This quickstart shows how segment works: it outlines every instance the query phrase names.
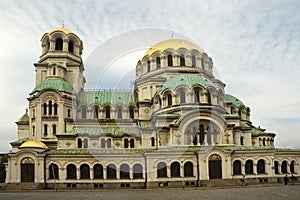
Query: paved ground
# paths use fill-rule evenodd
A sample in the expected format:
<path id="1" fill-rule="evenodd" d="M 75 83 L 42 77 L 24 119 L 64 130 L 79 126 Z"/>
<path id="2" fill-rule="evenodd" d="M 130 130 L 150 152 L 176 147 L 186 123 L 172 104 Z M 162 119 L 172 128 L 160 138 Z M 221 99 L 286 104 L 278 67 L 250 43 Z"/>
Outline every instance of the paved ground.
<path id="1" fill-rule="evenodd" d="M 121 200 L 129 199 L 133 200 L 138 199 L 138 200 L 147 199 L 165 200 L 186 199 L 203 199 L 207 200 L 218 199 L 226 200 L 241 199 L 245 200 L 246 199 L 281 200 L 300 200 L 300 185 L 291 186 L 293 185 L 285 186 L 281 185 L 279 186 L 251 187 L 246 186 L 241 188 L 213 189 L 212 188 L 208 189 L 199 188 L 193 189 L 168 189 L 146 190 L 106 190 L 94 191 L 96 190 L 88 191 L 48 191 L 14 192 L 0 191 L 0 200 L 14 200 L 18 199 L 25 200 L 49 200 L 53 199 L 58 200 L 62 199 L 67 200 L 79 200 L 83 199 L 87 200 L 116 199 L 123 199 Z"/>

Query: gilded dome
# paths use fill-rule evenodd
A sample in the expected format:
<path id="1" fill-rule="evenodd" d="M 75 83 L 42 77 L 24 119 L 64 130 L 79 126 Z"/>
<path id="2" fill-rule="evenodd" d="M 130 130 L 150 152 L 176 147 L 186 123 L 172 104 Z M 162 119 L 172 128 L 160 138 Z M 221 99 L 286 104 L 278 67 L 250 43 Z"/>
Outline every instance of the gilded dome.
<path id="1" fill-rule="evenodd" d="M 43 142 L 32 139 L 33 140 L 28 140 L 21 145 L 20 148 L 35 148 L 44 149 L 48 149 L 48 148 Z"/>
<path id="2" fill-rule="evenodd" d="M 203 49 L 194 43 L 190 41 L 182 39 L 168 39 L 170 40 L 165 40 L 160 42 L 156 44 L 150 48 L 148 50 L 144 55 L 144 57 L 146 56 L 150 56 L 155 52 L 162 52 L 166 50 L 167 49 L 172 49 L 177 50 L 181 48 L 184 48 L 190 51 L 192 50 L 196 50 L 202 53 L 205 51 Z"/>
<path id="3" fill-rule="evenodd" d="M 64 28 L 65 27 L 59 27 L 61 28 L 56 28 L 50 31 L 49 34 L 51 34 L 55 32 L 60 32 L 58 31 L 63 32 L 66 34 L 72 33 L 73 32 L 69 30 Z"/>

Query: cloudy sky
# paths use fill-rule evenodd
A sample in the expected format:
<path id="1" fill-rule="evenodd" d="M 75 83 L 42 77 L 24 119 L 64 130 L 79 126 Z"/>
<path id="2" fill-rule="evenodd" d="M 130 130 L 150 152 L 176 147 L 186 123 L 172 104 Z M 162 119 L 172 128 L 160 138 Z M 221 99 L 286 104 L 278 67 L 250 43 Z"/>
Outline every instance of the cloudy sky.
<path id="1" fill-rule="evenodd" d="M 114 1 L 34 1 L 26 0 L 22 1 L 0 1 L 0 63 L 1 71 L 0 85 L 1 89 L 0 114 L 0 152 L 7 152 L 10 147 L 8 143 L 17 139 L 17 129 L 15 122 L 24 113 L 28 103 L 26 99 L 34 87 L 35 75 L 33 63 L 37 62 L 41 53 L 40 40 L 43 34 L 54 28 L 60 27 L 63 20 L 66 28 L 71 30 L 83 40 L 84 46 L 83 59 L 85 63 L 85 74 L 87 81 L 87 88 L 103 87 L 108 88 L 117 87 L 111 82 L 101 81 L 103 76 L 103 66 L 96 66 L 95 52 L 104 52 L 107 46 L 120 44 L 121 51 L 112 56 L 112 50 L 108 61 L 104 59 L 107 65 L 105 72 L 113 75 L 114 78 L 129 79 L 134 76 L 135 65 L 147 49 L 152 44 L 171 37 L 171 32 L 175 32 L 175 38 L 188 38 L 198 44 L 213 58 L 215 75 L 226 84 L 226 92 L 235 95 L 251 108 L 251 119 L 254 124 L 277 134 L 275 143 L 277 147 L 300 148 L 300 13 L 300 1 L 284 0 L 263 1 L 259 0 L 227 1 L 196 0 L 178 1 L 143 1 L 139 0 L 133 1 L 126 0 Z M 114 42 L 125 38 L 122 43 Z"/>

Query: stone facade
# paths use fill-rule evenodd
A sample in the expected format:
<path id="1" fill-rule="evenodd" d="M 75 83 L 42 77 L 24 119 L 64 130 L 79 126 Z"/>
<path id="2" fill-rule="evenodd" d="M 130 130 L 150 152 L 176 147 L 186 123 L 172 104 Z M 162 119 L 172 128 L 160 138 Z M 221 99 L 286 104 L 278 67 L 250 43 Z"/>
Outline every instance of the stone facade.
<path id="1" fill-rule="evenodd" d="M 192 42 L 180 39 L 172 39 L 159 42 L 148 50 L 136 66 L 136 76 L 134 91 L 85 90 L 84 66 L 81 58 L 83 44 L 79 37 L 65 28 L 57 28 L 42 36 L 42 54 L 38 63 L 34 64 L 36 71 L 36 86 L 29 95 L 29 110 L 18 120 L 18 140 L 11 143 L 12 149 L 9 154 L 6 183 L 34 182 L 45 188 L 124 188 L 181 187 L 181 186 L 192 187 L 209 185 L 211 181 L 228 182 L 237 185 L 242 177 L 253 183 L 264 180 L 276 181 L 286 175 L 299 174 L 300 151 L 295 149 L 279 149 L 274 147 L 275 134 L 253 125 L 250 120 L 250 108 L 237 98 L 225 92 L 225 84 L 213 76 L 213 60 L 202 49 Z"/>

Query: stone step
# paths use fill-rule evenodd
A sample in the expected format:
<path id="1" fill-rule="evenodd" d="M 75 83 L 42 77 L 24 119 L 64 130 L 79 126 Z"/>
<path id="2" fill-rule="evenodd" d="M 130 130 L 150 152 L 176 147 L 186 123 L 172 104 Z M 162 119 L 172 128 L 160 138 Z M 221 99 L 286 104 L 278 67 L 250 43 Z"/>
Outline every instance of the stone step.
<path id="1" fill-rule="evenodd" d="M 6 190 L 37 190 L 38 188 L 38 184 L 34 183 L 11 183 L 7 184 L 1 189 Z"/>

